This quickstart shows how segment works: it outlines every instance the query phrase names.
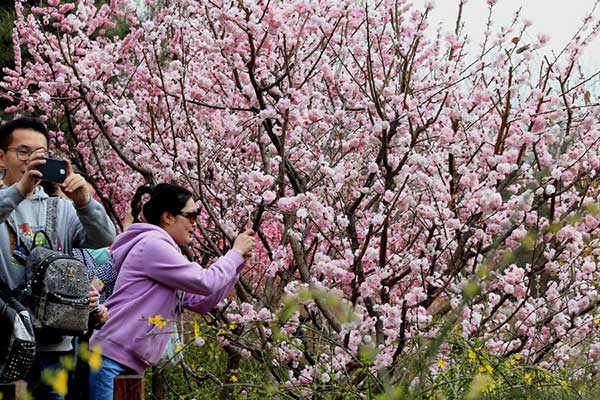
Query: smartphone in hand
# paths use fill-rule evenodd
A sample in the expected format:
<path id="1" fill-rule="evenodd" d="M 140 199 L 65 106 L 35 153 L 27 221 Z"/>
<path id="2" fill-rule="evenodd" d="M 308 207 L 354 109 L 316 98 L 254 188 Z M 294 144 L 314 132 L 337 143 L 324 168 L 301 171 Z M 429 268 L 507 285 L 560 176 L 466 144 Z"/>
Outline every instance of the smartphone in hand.
<path id="1" fill-rule="evenodd" d="M 67 163 L 63 160 L 51 158 L 44 158 L 47 162 L 35 168 L 42 173 L 42 180 L 58 183 L 63 183 L 67 176 Z"/>
<path id="2" fill-rule="evenodd" d="M 104 287 L 104 282 L 96 276 L 90 282 L 91 287 L 99 293 L 102 292 L 102 291 Z"/>

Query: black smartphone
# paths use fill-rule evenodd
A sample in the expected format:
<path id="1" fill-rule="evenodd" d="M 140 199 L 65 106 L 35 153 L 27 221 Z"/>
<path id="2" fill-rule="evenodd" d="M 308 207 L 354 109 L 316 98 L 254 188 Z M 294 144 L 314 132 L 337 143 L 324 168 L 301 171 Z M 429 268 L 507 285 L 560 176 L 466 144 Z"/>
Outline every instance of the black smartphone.
<path id="1" fill-rule="evenodd" d="M 67 176 L 67 164 L 64 160 L 49 158 L 44 158 L 46 161 L 46 163 L 35 168 L 43 174 L 42 179 L 46 181 L 54 182 L 59 183 L 63 183 Z"/>

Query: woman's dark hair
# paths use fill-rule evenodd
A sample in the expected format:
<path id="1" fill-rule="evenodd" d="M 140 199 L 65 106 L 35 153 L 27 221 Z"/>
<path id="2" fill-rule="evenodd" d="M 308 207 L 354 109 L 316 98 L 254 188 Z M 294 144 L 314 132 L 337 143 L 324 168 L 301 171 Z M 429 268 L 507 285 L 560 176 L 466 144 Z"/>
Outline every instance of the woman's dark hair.
<path id="1" fill-rule="evenodd" d="M 132 199 L 130 204 L 131 212 L 133 218 L 133 222 L 136 223 L 142 222 L 139 218 L 140 213 L 142 209 L 143 204 L 144 204 L 142 200 L 144 195 L 152 195 L 154 188 L 147 185 L 139 186 Z"/>
<path id="2" fill-rule="evenodd" d="M 173 184 L 162 183 L 154 187 L 145 185 L 138 188 L 132 199 L 131 203 L 132 215 L 135 222 L 139 222 L 139 214 L 142 209 L 144 218 L 149 224 L 160 225 L 161 220 L 161 216 L 164 212 L 168 212 L 174 215 L 178 215 L 192 196 L 190 191 L 180 186 Z M 142 205 L 142 199 L 145 194 L 150 194 L 150 199 Z"/>

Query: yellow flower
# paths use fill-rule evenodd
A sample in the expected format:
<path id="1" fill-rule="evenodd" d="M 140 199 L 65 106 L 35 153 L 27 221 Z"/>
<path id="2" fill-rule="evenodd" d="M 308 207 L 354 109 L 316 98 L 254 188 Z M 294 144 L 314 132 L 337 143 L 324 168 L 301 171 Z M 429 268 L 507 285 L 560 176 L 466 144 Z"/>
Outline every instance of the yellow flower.
<path id="1" fill-rule="evenodd" d="M 520 353 L 516 353 L 515 355 L 514 353 L 514 359 L 517 361 L 521 360 L 521 358 L 522 358 Z"/>
<path id="2" fill-rule="evenodd" d="M 198 324 L 196 323 L 198 322 L 194 322 L 193 330 L 194 332 L 194 338 L 197 339 L 199 338 L 200 334 L 200 329 Z"/>
<path id="3" fill-rule="evenodd" d="M 560 382 L 559 382 L 562 389 L 566 390 L 568 387 L 568 383 L 564 380 L 560 380 Z"/>
<path id="4" fill-rule="evenodd" d="M 217 336 L 221 336 L 225 334 L 225 332 L 221 329 L 219 329 L 216 334 Z"/>
<path id="5" fill-rule="evenodd" d="M 495 384 L 493 379 L 490 375 L 486 374 L 477 374 L 472 381 L 471 386 L 467 394 L 466 399 L 480 399 L 483 392 L 492 392 L 495 388 Z"/>
<path id="6" fill-rule="evenodd" d="M 496 387 L 495 382 L 494 384 L 493 380 L 487 384 L 488 385 L 484 387 L 483 392 L 491 393 L 494 392 L 494 391 Z"/>
<path id="7" fill-rule="evenodd" d="M 469 360 L 473 362 L 476 361 L 477 357 L 476 353 L 472 350 L 469 350 L 468 352 L 468 356 Z"/>
<path id="8" fill-rule="evenodd" d="M 90 369 L 93 371 L 99 371 L 102 365 L 102 358 L 100 353 L 95 351 L 89 354 L 88 365 L 89 363 Z"/>
<path id="9" fill-rule="evenodd" d="M 439 361 L 438 359 L 437 366 L 440 368 L 444 368 L 446 365 L 446 361 L 441 359 Z"/>
<path id="10" fill-rule="evenodd" d="M 593 321 L 595 322 L 593 323 L 600 324 L 600 315 L 599 315 L 595 317 Z"/>
<path id="11" fill-rule="evenodd" d="M 229 330 L 232 331 L 236 328 L 236 324 L 235 322 L 231 322 L 229 325 Z"/>
<path id="12" fill-rule="evenodd" d="M 235 383 L 239 380 L 238 379 L 236 375 L 232 375 L 230 378 L 231 382 Z"/>
<path id="13" fill-rule="evenodd" d="M 179 342 L 176 346 L 175 351 L 176 353 L 180 352 L 183 348 L 184 346 L 180 343 Z"/>
<path id="14" fill-rule="evenodd" d="M 532 376 L 529 372 L 525 372 L 524 375 L 524 379 L 527 384 L 531 384 L 533 380 Z"/>
<path id="15" fill-rule="evenodd" d="M 155 323 L 158 328 L 162 328 L 166 326 L 166 322 L 164 318 L 160 315 L 156 315 L 155 318 Z"/>
<path id="16" fill-rule="evenodd" d="M 67 393 L 68 387 L 68 374 L 66 370 L 61 369 L 56 372 L 56 374 L 52 383 L 53 390 L 60 395 L 64 397 Z"/>
<path id="17" fill-rule="evenodd" d="M 480 366 L 478 369 L 478 370 L 480 373 L 484 373 L 487 372 L 488 374 L 492 374 L 494 370 L 494 369 L 491 365 L 487 364 L 483 366 Z"/>
<path id="18" fill-rule="evenodd" d="M 166 320 L 159 314 L 158 314 L 153 317 L 148 317 L 148 323 L 151 325 L 155 325 L 159 328 L 162 328 L 166 326 Z"/>
<path id="19" fill-rule="evenodd" d="M 62 357 L 61 356 L 60 360 L 62 367 L 63 368 L 68 371 L 71 371 L 75 369 L 75 360 L 73 356 L 71 355 L 67 355 Z"/>

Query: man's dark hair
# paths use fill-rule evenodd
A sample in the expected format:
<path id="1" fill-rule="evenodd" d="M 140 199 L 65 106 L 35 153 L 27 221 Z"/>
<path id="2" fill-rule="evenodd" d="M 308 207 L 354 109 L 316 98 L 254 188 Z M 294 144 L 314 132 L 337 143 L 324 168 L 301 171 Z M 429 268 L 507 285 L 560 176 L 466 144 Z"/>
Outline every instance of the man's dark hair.
<path id="1" fill-rule="evenodd" d="M 48 130 L 44 123 L 40 119 L 29 117 L 22 117 L 6 122 L 0 126 L 0 149 L 6 149 L 12 141 L 13 133 L 16 129 L 30 129 L 43 134 L 49 145 L 50 141 Z"/>

